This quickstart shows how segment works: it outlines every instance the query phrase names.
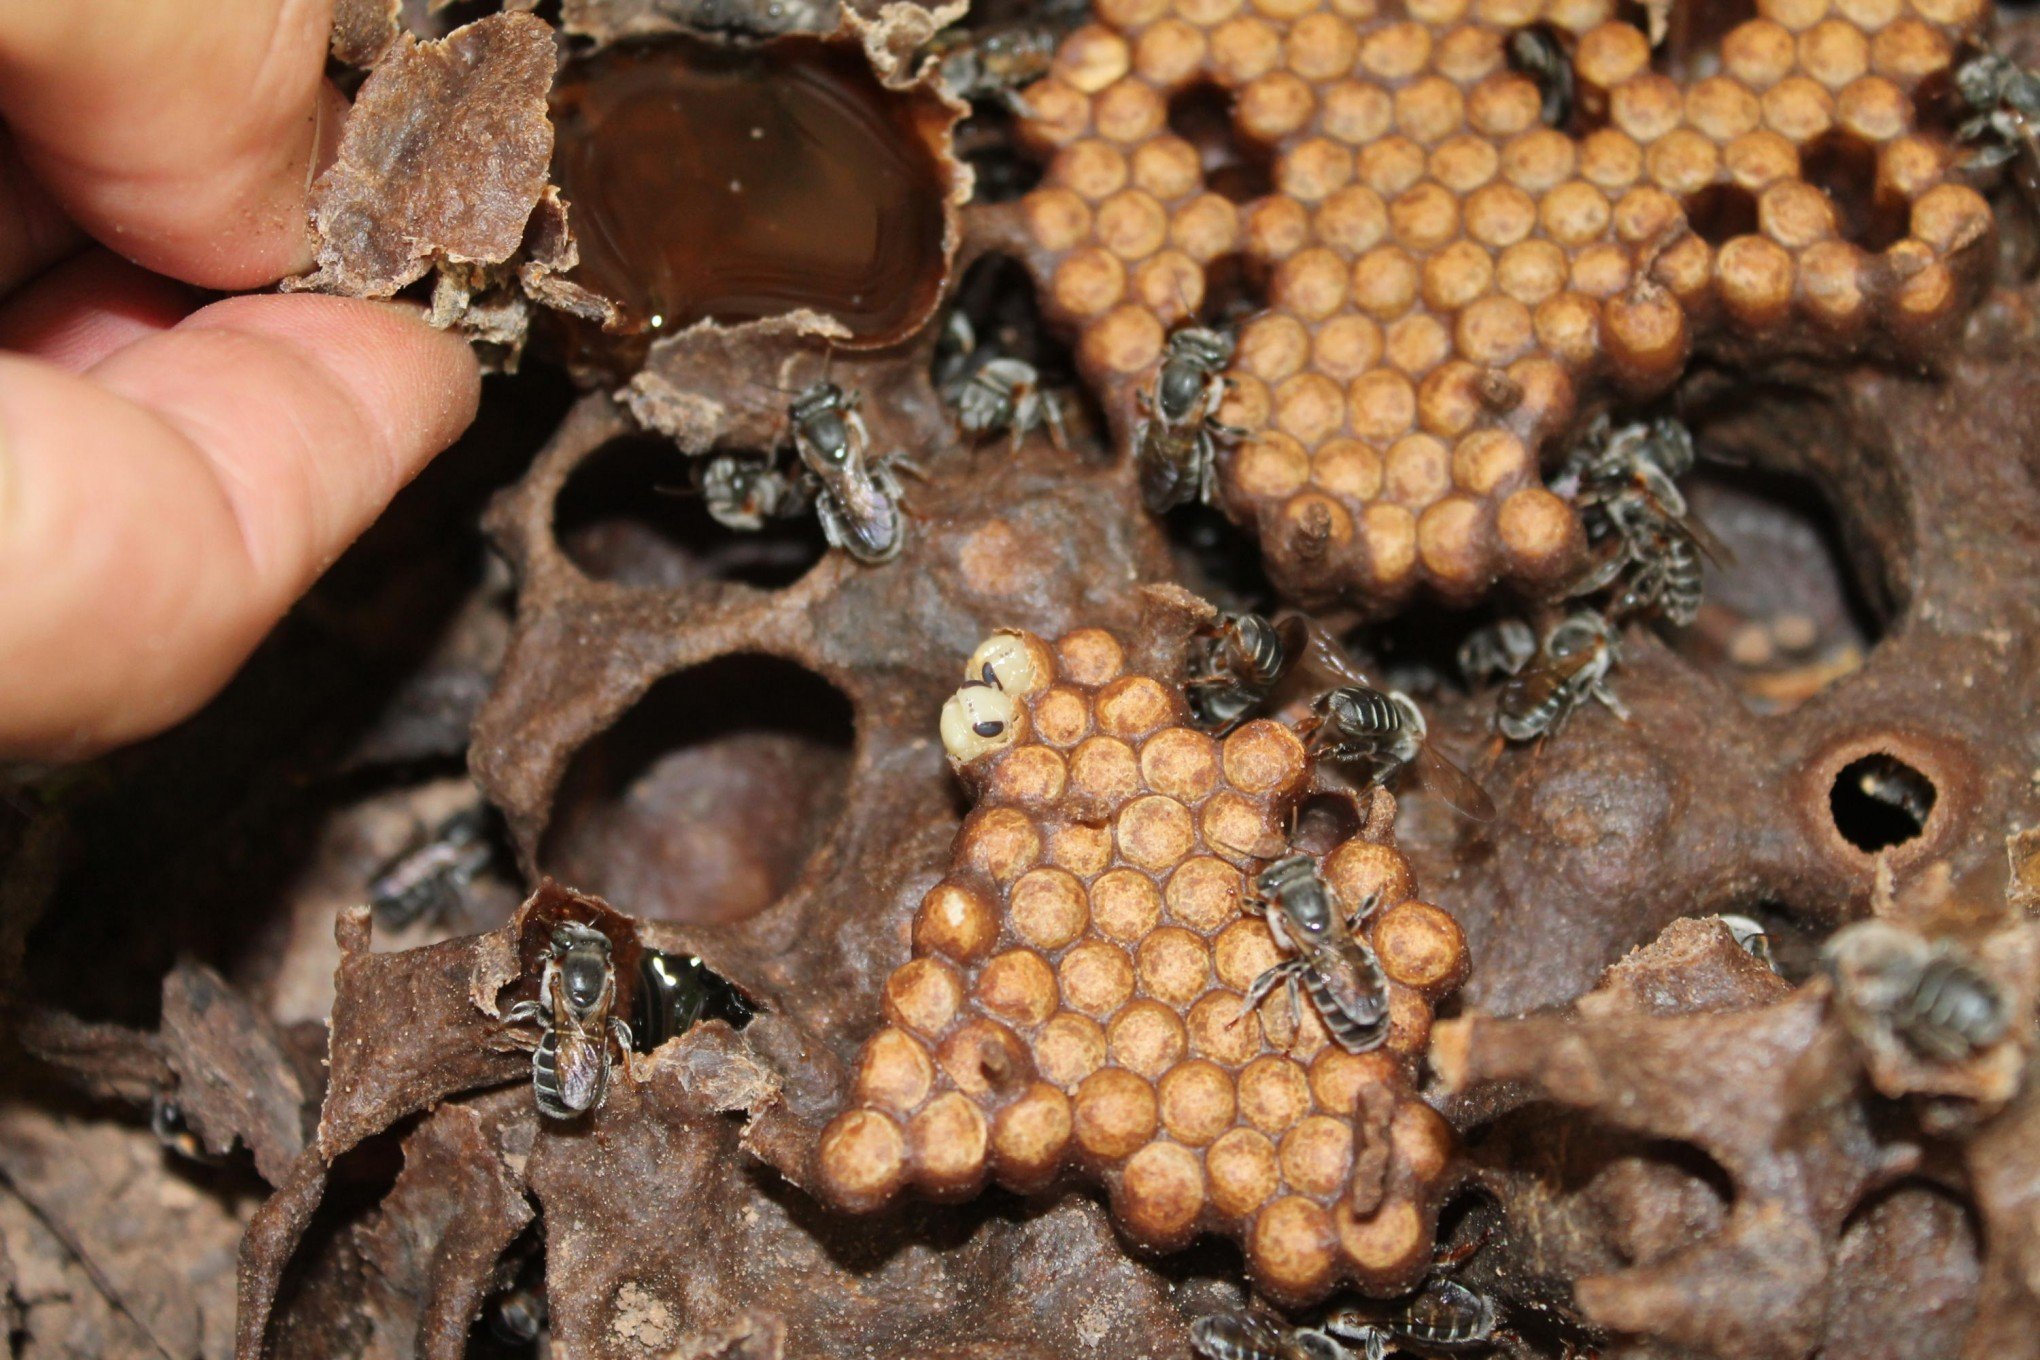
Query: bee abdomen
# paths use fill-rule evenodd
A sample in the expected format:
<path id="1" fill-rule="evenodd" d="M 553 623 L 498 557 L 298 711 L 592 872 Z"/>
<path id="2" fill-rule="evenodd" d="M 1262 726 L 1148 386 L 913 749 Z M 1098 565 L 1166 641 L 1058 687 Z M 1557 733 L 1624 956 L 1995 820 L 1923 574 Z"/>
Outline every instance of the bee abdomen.
<path id="1" fill-rule="evenodd" d="M 2000 995 L 1988 979 L 1958 959 L 1942 956 L 1929 960 L 1900 1008 L 1896 1026 L 1909 1043 L 1926 1053 L 1952 1061 L 1961 1059 L 2003 1037 L 2007 1020 Z"/>
<path id="2" fill-rule="evenodd" d="M 541 1114 L 552 1119 L 571 1119 L 581 1112 L 567 1106 L 561 1089 L 558 1065 L 558 1040 L 556 1031 L 548 1029 L 541 1034 L 538 1045 L 533 1053 L 533 1085 L 535 1101 Z"/>
<path id="3" fill-rule="evenodd" d="M 1332 1039 L 1350 1053 L 1364 1053 L 1380 1047 L 1388 1037 L 1389 1015 L 1385 990 L 1354 998 L 1342 998 L 1335 994 L 1322 974 L 1315 968 L 1306 971 L 1304 982 L 1306 992 L 1318 1010 Z"/>

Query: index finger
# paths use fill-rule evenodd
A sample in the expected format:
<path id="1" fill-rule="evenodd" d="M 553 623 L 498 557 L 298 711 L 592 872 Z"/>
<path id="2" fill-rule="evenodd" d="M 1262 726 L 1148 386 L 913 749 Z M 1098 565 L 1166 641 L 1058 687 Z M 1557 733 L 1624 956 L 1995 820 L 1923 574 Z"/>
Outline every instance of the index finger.
<path id="1" fill-rule="evenodd" d="M 151 270 L 214 289 L 262 286 L 311 262 L 305 199 L 324 144 L 337 140 L 345 103 L 323 78 L 333 0 L 37 0 L 0 4 L 0 107 L 23 161 L 79 225 L 113 249 Z"/>

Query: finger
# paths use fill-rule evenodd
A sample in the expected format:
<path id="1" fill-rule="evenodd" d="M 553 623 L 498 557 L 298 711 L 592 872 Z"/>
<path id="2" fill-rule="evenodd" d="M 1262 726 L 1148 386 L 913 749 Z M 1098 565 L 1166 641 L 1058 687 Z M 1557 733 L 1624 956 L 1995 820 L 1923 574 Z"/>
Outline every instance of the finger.
<path id="1" fill-rule="evenodd" d="M 67 219 L 27 169 L 5 128 L 0 126 L 0 295 L 9 292 L 15 285 L 77 248 L 81 237 L 75 226 Z"/>
<path id="2" fill-rule="evenodd" d="M 253 288 L 305 267 L 311 260 L 304 200 L 323 140 L 337 137 L 344 106 L 322 80 L 332 0 L 19 0 L 0 4 L 0 114 L 12 128 L 22 159 L 79 227 L 149 269 L 215 289 Z"/>
<path id="3" fill-rule="evenodd" d="M 270 626 L 432 454 L 452 440 L 470 419 L 479 392 L 476 367 L 466 345 L 396 308 L 305 295 L 232 299 L 205 308 L 175 328 L 126 347 L 82 375 L 0 354 L 0 755 L 67 758 L 159 730 L 192 711 L 222 685 Z"/>
<path id="4" fill-rule="evenodd" d="M 83 372 L 123 347 L 172 327 L 200 303 L 198 291 L 140 268 L 101 248 L 93 248 L 50 269 L 0 305 L 0 349 L 30 356 L 75 372 Z"/>

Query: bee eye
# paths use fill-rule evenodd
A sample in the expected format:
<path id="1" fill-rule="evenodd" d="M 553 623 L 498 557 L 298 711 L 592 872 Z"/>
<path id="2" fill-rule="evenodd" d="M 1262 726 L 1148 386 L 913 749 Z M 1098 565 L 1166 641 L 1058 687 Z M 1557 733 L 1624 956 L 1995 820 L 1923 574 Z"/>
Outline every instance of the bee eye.
<path id="1" fill-rule="evenodd" d="M 1018 736 L 1015 724 L 1020 712 L 1017 702 L 1001 689 L 970 680 L 952 695 L 943 707 L 939 727 L 945 749 L 954 764 L 962 766 L 1011 745 Z"/>
<path id="2" fill-rule="evenodd" d="M 1037 656 L 1039 645 L 1018 632 L 1003 630 L 991 634 L 973 653 L 964 671 L 969 683 L 981 683 L 1016 696 L 1032 695 L 1046 686 L 1049 676 L 1048 669 Z"/>

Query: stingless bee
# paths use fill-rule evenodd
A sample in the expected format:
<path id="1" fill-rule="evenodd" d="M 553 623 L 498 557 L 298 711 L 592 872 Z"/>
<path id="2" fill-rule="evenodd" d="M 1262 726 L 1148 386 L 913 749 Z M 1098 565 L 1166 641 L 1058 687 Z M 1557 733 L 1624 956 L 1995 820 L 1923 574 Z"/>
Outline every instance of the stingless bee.
<path id="1" fill-rule="evenodd" d="M 1012 22 L 975 30 L 954 28 L 937 35 L 929 44 L 928 52 L 937 80 L 956 98 L 968 101 L 995 99 L 1017 118 L 1033 118 L 1033 110 L 1018 91 L 1048 75 L 1053 62 L 1058 40 L 1056 28 L 1038 23 Z"/>
<path id="2" fill-rule="evenodd" d="M 1327 1333 L 1360 1344 L 1365 1360 L 1384 1360 L 1392 1346 L 1424 1353 L 1453 1353 L 1491 1346 L 1498 1336 L 1497 1311 L 1493 1299 L 1454 1280 L 1433 1278 L 1398 1313 L 1385 1318 L 1368 1318 L 1354 1310 L 1337 1310 L 1321 1324 Z"/>
<path id="3" fill-rule="evenodd" d="M 1774 973 L 1777 969 L 1768 932 L 1760 922 L 1749 916 L 1737 914 L 1721 914 L 1716 917 L 1729 931 L 1737 946 Z"/>
<path id="4" fill-rule="evenodd" d="M 1512 676 L 1519 674 L 1538 652 L 1538 641 L 1532 628 L 1520 619 L 1506 618 L 1475 630 L 1462 643 L 1457 653 L 1457 663 L 1464 679 L 1470 684 L 1480 684 L 1497 675 Z"/>
<path id="5" fill-rule="evenodd" d="M 1241 438 L 1245 432 L 1216 420 L 1230 381 L 1222 375 L 1234 352 L 1234 340 L 1220 331 L 1188 325 L 1170 335 L 1151 390 L 1143 389 L 1136 396 L 1142 415 L 1135 428 L 1134 443 L 1144 501 L 1151 512 L 1159 514 L 1192 501 L 1210 504 L 1215 492 L 1216 440 Z"/>
<path id="6" fill-rule="evenodd" d="M 1293 1327 L 1253 1314 L 1232 1313 L 1203 1316 L 1194 1323 L 1191 1330 L 1192 1349 L 1209 1360 L 1351 1360 L 1351 1351 L 1318 1328 Z"/>
<path id="7" fill-rule="evenodd" d="M 1263 704 L 1308 645 L 1307 624 L 1296 614 L 1275 622 L 1255 613 L 1223 613 L 1199 629 L 1184 686 L 1185 697 L 1196 724 L 1221 736 L 1229 732 Z"/>
<path id="8" fill-rule="evenodd" d="M 1628 713 L 1606 682 L 1618 659 L 1618 649 L 1608 621 L 1592 610 L 1576 611 L 1550 631 L 1536 657 L 1502 686 L 1496 701 L 1496 727 L 1505 739 L 1521 742 L 1556 733 L 1579 707 L 1590 699 L 1598 699 L 1626 722 Z"/>
<path id="9" fill-rule="evenodd" d="M 1399 690 L 1383 691 L 1358 680 L 1320 695 L 1312 704 L 1312 713 L 1300 729 L 1309 752 L 1315 759 L 1363 767 L 1365 785 L 1385 784 L 1403 769 L 1415 764 L 1424 783 L 1449 806 L 1472 821 L 1492 821 L 1495 809 L 1484 789 L 1429 742 L 1427 721 L 1415 701 Z"/>
<path id="10" fill-rule="evenodd" d="M 555 926 L 541 979 L 539 999 L 516 1002 L 503 1017 L 506 1023 L 536 1022 L 541 1030 L 533 1050 L 533 1086 L 537 1107 L 544 1116 L 565 1121 L 600 1106 L 605 1096 L 611 1067 L 610 1044 L 613 1039 L 626 1054 L 633 1044 L 629 1025 L 611 1013 L 617 993 L 611 943 L 606 935 L 589 925 L 568 921 Z"/>
<path id="11" fill-rule="evenodd" d="M 1961 140 L 1977 145 L 1965 164 L 1976 169 L 1989 169 L 2020 159 L 2019 179 L 2029 196 L 2040 190 L 2040 76 L 1995 52 L 1984 51 L 1963 62 L 1954 72 L 1955 89 L 1972 114 L 1956 131 Z"/>
<path id="12" fill-rule="evenodd" d="M 1598 558 L 1566 592 L 1576 598 L 1624 582 L 1608 613 L 1618 619 L 1656 612 L 1677 626 L 1688 626 L 1698 614 L 1702 595 L 1703 556 L 1726 561 L 1730 555 L 1693 515 L 1675 481 L 1693 468 L 1696 456 L 1690 432 L 1678 421 L 1667 416 L 1617 427 L 1603 414 L 1569 454 L 1556 486 L 1574 495 Z"/>
<path id="13" fill-rule="evenodd" d="M 1286 985 L 1293 1018 L 1301 1019 L 1299 991 L 1308 995 L 1334 1041 L 1350 1053 L 1364 1053 L 1379 1047 L 1388 1037 L 1390 1022 L 1387 978 L 1371 945 L 1355 929 L 1377 906 L 1371 897 L 1350 920 L 1342 912 L 1311 855 L 1296 852 L 1277 861 L 1257 876 L 1248 907 L 1265 916 L 1276 944 L 1295 955 L 1266 969 L 1249 987 L 1237 1019 L 1249 1014 L 1277 985 Z"/>
<path id="14" fill-rule="evenodd" d="M 478 804 L 459 810 L 442 820 L 423 841 L 386 863 L 368 887 L 370 907 L 383 923 L 394 928 L 403 928 L 423 918 L 439 916 L 461 891 L 491 865 L 497 849 L 490 835 L 490 814 L 486 805 Z"/>
<path id="15" fill-rule="evenodd" d="M 1067 449 L 1065 414 L 1060 396 L 1044 387 L 1038 370 L 1031 364 L 978 345 L 969 319 L 960 311 L 951 312 L 934 363 L 941 395 L 957 406 L 959 428 L 975 442 L 1000 429 L 1007 431 L 1012 449 L 1017 451 L 1026 433 L 1046 425 L 1056 448 Z"/>
<path id="16" fill-rule="evenodd" d="M 696 463 L 696 483 L 709 515 L 724 527 L 743 532 L 758 532 L 768 520 L 796 517 L 808 508 L 808 501 L 800 484 L 777 465 L 771 456 L 737 453 L 722 453 Z"/>
<path id="17" fill-rule="evenodd" d="M 811 483 L 816 511 L 828 542 L 861 563 L 873 566 L 896 558 L 904 543 L 905 527 L 902 492 L 887 459 L 871 459 L 869 432 L 857 411 L 858 397 L 824 377 L 801 392 L 789 406 L 788 415 L 795 447 Z"/>
<path id="18" fill-rule="evenodd" d="M 1881 1029 L 1895 1036 L 1919 1057 L 1944 1063 L 1958 1063 L 2003 1039 L 2009 1024 L 2007 1006 L 2000 988 L 1951 940 L 1929 940 L 1914 932 L 1881 920 L 1861 921 L 1836 933 L 1822 950 L 1822 964 L 1832 980 L 1853 1029 Z"/>
<path id="19" fill-rule="evenodd" d="M 1508 39 L 1506 47 L 1508 63 L 1514 71 L 1529 78 L 1538 88 L 1541 101 L 1540 118 L 1546 126 L 1562 130 L 1571 124 L 1575 100 L 1574 69 L 1571 59 L 1556 32 L 1548 25 L 1536 24 L 1515 31 Z"/>

